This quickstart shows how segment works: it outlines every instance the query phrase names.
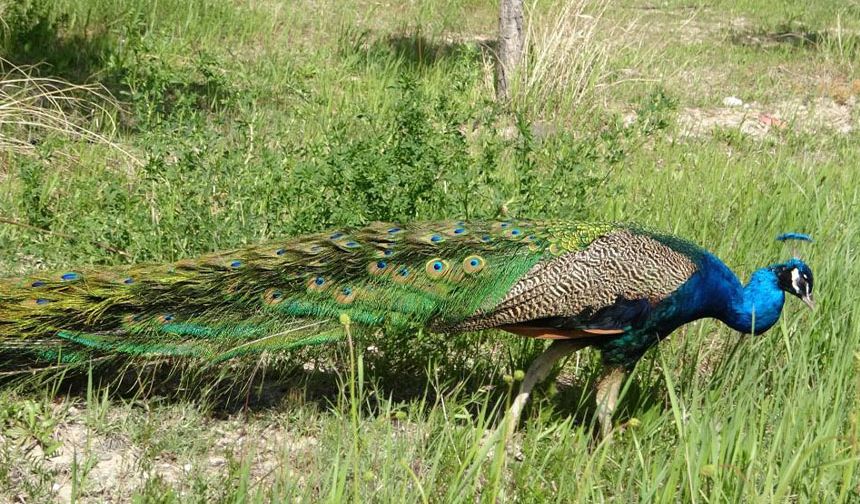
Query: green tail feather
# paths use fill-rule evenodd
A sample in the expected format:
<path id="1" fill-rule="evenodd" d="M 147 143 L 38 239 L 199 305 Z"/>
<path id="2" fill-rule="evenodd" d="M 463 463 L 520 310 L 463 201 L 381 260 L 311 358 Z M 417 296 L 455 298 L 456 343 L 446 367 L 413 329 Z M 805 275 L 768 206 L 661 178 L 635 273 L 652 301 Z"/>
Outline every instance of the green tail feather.
<path id="1" fill-rule="evenodd" d="M 515 282 L 540 261 L 548 257 L 584 248 L 617 225 L 570 222 L 503 221 L 499 222 L 438 222 L 407 226 L 377 223 L 362 229 L 335 231 L 212 254 L 167 265 L 139 265 L 107 271 L 78 271 L 13 280 L 0 280 L 0 353 L 18 352 L 41 356 L 49 360 L 79 361 L 90 356 L 122 354 L 134 357 L 192 357 L 213 362 L 265 351 L 282 351 L 337 341 L 343 337 L 337 318 L 346 313 L 358 328 L 422 326 L 440 329 L 454 325 L 478 311 L 490 309 L 501 300 Z"/>

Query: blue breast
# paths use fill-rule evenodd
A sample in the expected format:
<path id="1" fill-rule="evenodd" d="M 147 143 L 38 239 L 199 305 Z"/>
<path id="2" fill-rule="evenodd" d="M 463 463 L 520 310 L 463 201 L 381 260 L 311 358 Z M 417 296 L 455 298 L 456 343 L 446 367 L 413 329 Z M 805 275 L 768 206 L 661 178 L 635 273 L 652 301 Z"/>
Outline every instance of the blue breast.
<path id="1" fill-rule="evenodd" d="M 698 270 L 674 292 L 654 307 L 649 316 L 641 325 L 632 328 L 624 334 L 598 346 L 602 351 L 604 359 L 608 364 L 633 364 L 650 347 L 682 325 L 703 318 L 717 318 L 738 331 L 762 333 L 775 323 L 781 311 L 784 295 L 777 284 L 775 275 L 767 268 L 757 271 L 745 289 L 734 274 L 721 260 L 708 252 L 697 258 Z"/>

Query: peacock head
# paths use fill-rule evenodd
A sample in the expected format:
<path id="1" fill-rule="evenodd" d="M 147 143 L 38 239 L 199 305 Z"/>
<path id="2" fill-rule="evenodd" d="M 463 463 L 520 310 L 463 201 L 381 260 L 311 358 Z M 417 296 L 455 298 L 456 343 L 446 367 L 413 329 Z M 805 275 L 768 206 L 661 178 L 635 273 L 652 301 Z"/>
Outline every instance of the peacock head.
<path id="1" fill-rule="evenodd" d="M 813 290 L 813 274 L 808 265 L 798 258 L 793 258 L 787 262 L 773 267 L 778 279 L 778 285 L 782 290 L 799 298 L 812 309 L 815 306 L 812 294 Z"/>
<path id="2" fill-rule="evenodd" d="M 811 308 L 815 307 L 812 295 L 813 287 L 813 275 L 811 270 L 808 265 L 798 258 L 796 249 L 792 246 L 792 251 L 794 258 L 783 264 L 776 266 L 775 271 L 778 278 L 779 287 L 784 291 L 789 293 L 799 298 Z M 792 232 L 780 234 L 776 239 L 786 245 L 789 241 L 793 244 L 806 242 L 809 243 L 813 242 L 812 238 L 807 234 Z"/>

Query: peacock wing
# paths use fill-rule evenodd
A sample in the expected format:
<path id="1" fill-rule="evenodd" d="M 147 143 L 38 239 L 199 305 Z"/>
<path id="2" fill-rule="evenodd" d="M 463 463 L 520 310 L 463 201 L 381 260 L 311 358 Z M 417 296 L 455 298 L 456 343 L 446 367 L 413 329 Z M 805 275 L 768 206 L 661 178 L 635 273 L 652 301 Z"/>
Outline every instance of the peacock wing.
<path id="1" fill-rule="evenodd" d="M 475 314 L 456 326 L 453 330 L 474 330 L 498 327 L 526 336 L 550 338 L 591 337 L 618 334 L 645 323 L 656 305 L 680 287 L 696 270 L 695 261 L 688 255 L 655 236 L 631 229 L 619 228 L 598 238 L 584 249 L 571 251 L 538 263 L 521 279 L 516 282 L 500 303 L 490 309 Z"/>

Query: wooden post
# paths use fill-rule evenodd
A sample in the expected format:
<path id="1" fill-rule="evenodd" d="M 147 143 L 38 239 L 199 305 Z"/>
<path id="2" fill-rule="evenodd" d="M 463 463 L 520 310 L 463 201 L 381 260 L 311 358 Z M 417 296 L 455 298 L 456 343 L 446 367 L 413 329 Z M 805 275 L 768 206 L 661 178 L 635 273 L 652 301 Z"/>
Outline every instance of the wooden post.
<path id="1" fill-rule="evenodd" d="M 522 57 L 523 45 L 523 0 L 500 0 L 499 34 L 497 78 L 497 100 L 506 101 L 510 99 L 512 79 L 519 66 Z"/>

